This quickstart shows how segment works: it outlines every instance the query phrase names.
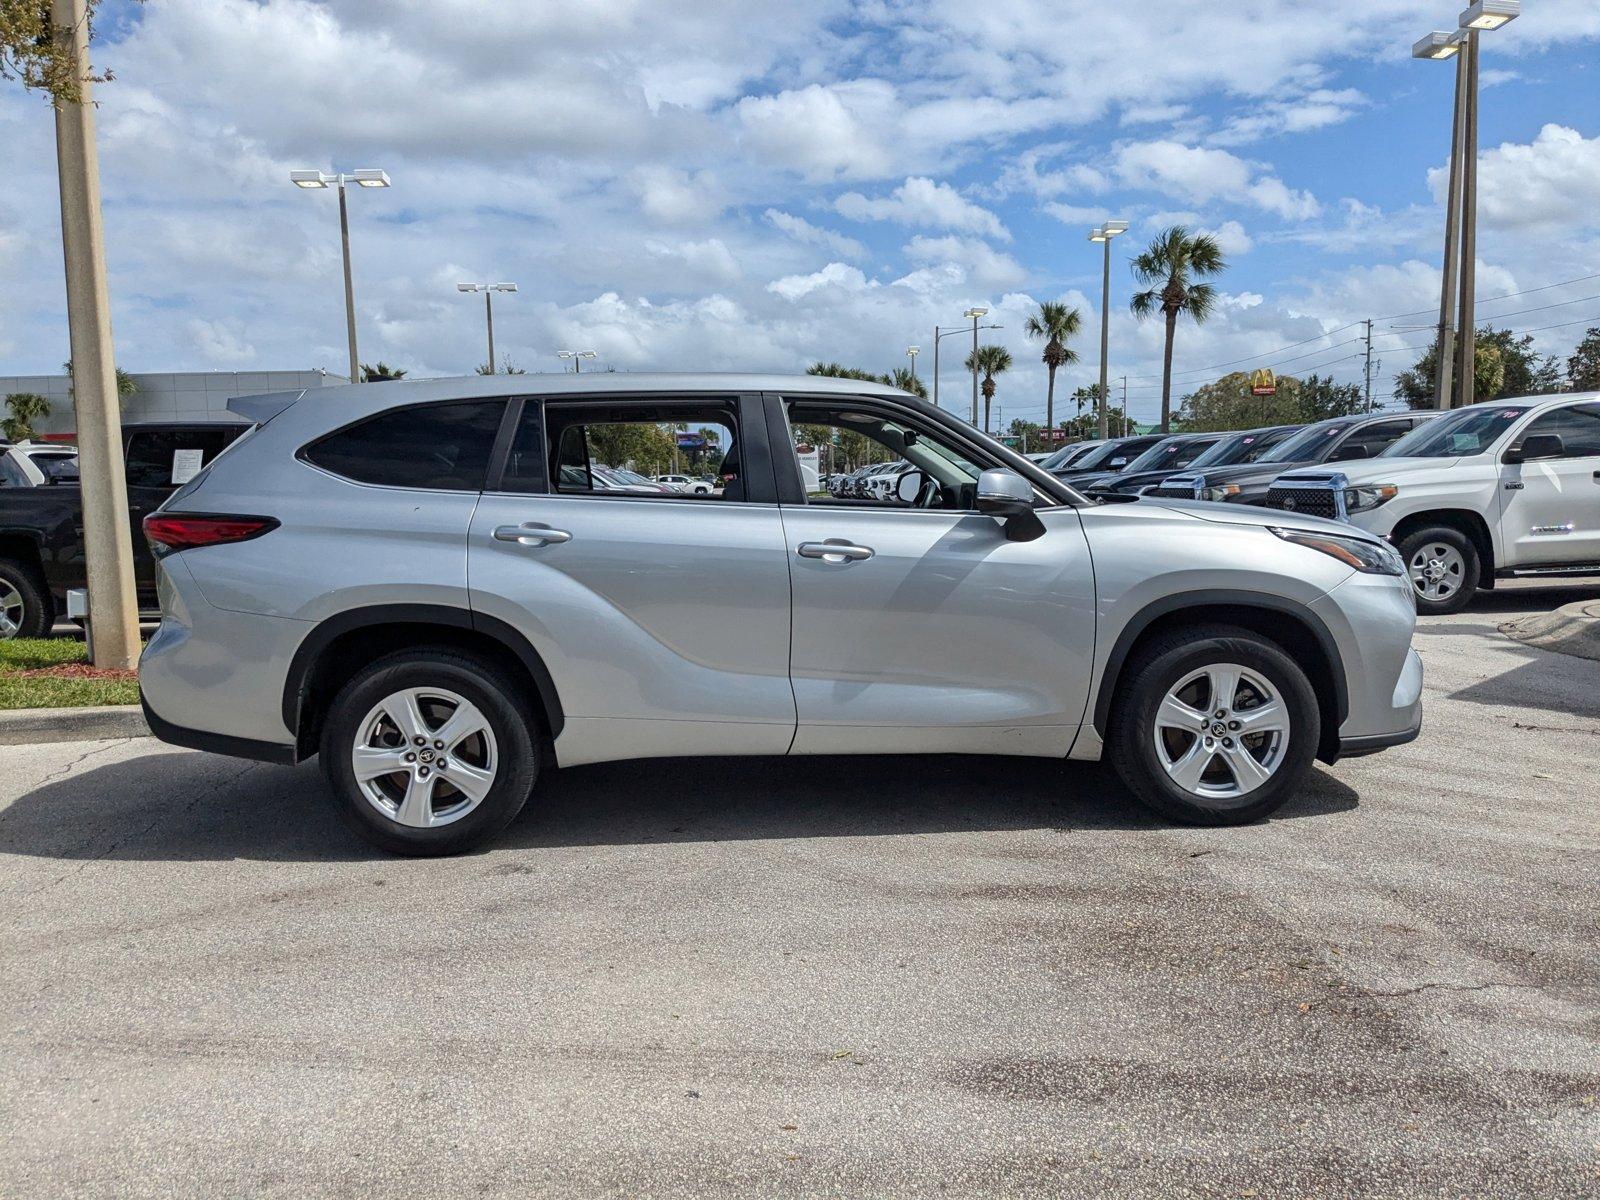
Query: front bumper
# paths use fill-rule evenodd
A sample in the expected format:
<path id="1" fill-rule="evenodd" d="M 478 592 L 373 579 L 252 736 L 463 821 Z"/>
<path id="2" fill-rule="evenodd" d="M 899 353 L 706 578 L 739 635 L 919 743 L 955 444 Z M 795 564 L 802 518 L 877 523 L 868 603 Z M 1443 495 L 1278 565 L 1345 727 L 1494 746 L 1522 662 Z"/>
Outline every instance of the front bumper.
<path id="1" fill-rule="evenodd" d="M 1368 754 L 1416 739 L 1422 724 L 1423 663 L 1411 644 L 1416 620 L 1415 607 L 1408 581 L 1389 576 L 1353 573 L 1351 577 L 1315 602 L 1312 607 L 1333 636 L 1342 659 L 1349 705 L 1334 745 L 1324 744 L 1324 759 L 1331 762 L 1337 756 Z"/>

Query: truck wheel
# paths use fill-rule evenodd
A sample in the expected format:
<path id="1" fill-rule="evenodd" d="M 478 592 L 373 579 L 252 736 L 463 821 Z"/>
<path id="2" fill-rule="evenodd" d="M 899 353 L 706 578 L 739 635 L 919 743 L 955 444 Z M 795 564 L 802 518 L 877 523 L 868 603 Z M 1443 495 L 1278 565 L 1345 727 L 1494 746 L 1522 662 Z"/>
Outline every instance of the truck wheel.
<path id="1" fill-rule="evenodd" d="M 12 560 L 0 560 L 0 640 L 43 637 L 49 633 L 54 623 L 54 604 L 46 586 L 32 568 Z"/>
<path id="2" fill-rule="evenodd" d="M 1398 548 L 1415 591 L 1419 615 L 1444 615 L 1458 612 L 1466 606 L 1475 593 L 1481 573 L 1481 561 L 1476 547 L 1470 538 L 1458 530 L 1445 525 L 1415 531 L 1401 540 Z"/>
<path id="3" fill-rule="evenodd" d="M 1121 677 L 1111 716 L 1110 760 L 1126 784 L 1147 806 L 1176 821 L 1204 825 L 1240 825 L 1267 816 L 1294 795 L 1310 770 L 1320 736 L 1320 710 L 1311 683 L 1299 665 L 1277 645 L 1250 631 L 1226 625 L 1175 630 L 1143 648 Z"/>
<path id="4" fill-rule="evenodd" d="M 413 857 L 457 854 L 482 844 L 503 829 L 524 806 L 539 774 L 538 721 L 518 687 L 489 662 L 442 647 L 405 651 L 387 656 L 355 673 L 332 701 L 324 725 L 320 748 L 321 764 L 343 818 L 364 839 L 391 853 Z"/>

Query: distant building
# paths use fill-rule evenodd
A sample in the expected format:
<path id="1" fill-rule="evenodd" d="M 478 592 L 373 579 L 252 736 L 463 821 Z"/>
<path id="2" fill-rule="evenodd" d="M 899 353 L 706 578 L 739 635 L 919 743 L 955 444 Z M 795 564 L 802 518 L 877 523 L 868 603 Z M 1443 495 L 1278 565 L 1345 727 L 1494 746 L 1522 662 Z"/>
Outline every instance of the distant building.
<path id="1" fill-rule="evenodd" d="M 320 370 L 299 371 L 131 373 L 138 391 L 122 400 L 123 421 L 187 421 L 228 419 L 227 401 L 240 396 L 343 385 L 349 380 Z M 62 375 L 0 377 L 0 409 L 9 394 L 24 392 L 42 395 L 50 402 L 51 413 L 36 424 L 40 433 L 73 433 L 75 426 L 69 377 Z"/>

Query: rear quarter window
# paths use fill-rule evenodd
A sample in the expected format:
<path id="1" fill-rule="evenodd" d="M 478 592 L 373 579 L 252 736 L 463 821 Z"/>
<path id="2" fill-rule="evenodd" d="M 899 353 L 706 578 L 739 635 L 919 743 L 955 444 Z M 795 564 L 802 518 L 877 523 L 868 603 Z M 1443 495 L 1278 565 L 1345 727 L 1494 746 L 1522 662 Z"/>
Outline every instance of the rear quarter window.
<path id="1" fill-rule="evenodd" d="M 301 450 L 302 459 L 331 473 L 356 482 L 380 486 L 477 492 L 483 488 L 494 443 L 501 423 L 504 400 L 422 404 L 381 413 L 323 437 Z"/>

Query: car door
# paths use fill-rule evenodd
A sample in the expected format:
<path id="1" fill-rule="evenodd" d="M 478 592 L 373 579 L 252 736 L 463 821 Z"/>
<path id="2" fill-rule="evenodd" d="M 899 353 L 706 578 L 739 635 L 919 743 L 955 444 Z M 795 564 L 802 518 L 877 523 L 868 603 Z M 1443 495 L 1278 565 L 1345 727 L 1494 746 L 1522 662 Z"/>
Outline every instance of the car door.
<path id="1" fill-rule="evenodd" d="M 1094 588 L 1085 535 L 1075 509 L 1039 503 L 1037 537 L 1012 541 L 1003 522 L 974 510 L 978 472 L 995 464 L 979 444 L 914 410 L 878 399 L 773 398 L 774 443 L 832 444 L 845 456 L 904 458 L 937 485 L 937 496 L 917 487 L 918 498 L 836 499 L 820 488 L 802 495 L 792 486 L 799 473 L 780 459 L 779 475 L 793 592 L 792 677 L 798 724 L 794 752 L 976 752 L 1065 756 L 1084 714 L 1094 641 Z"/>
<path id="2" fill-rule="evenodd" d="M 1561 456 L 1500 465 L 1501 528 L 1509 566 L 1535 566 L 1600 563 L 1600 403 L 1586 402 L 1551 410 L 1536 417 L 1516 434 L 1510 445 L 1519 450 L 1532 435 L 1553 435 L 1561 440 Z"/>
<path id="3" fill-rule="evenodd" d="M 764 444 L 748 443 L 741 430 L 763 422 L 759 398 L 685 398 L 644 400 L 604 399 L 524 401 L 499 479 L 491 481 L 474 514 L 469 537 L 469 586 L 473 609 L 520 629 L 544 659 L 561 700 L 566 725 L 554 745 L 561 764 L 658 756 L 785 753 L 792 741 L 796 711 L 788 679 L 789 573 L 783 530 Z M 684 426 L 703 435 L 689 468 L 732 476 L 718 494 L 607 490 L 599 477 L 611 467 L 654 473 L 671 464 L 677 434 Z"/>

